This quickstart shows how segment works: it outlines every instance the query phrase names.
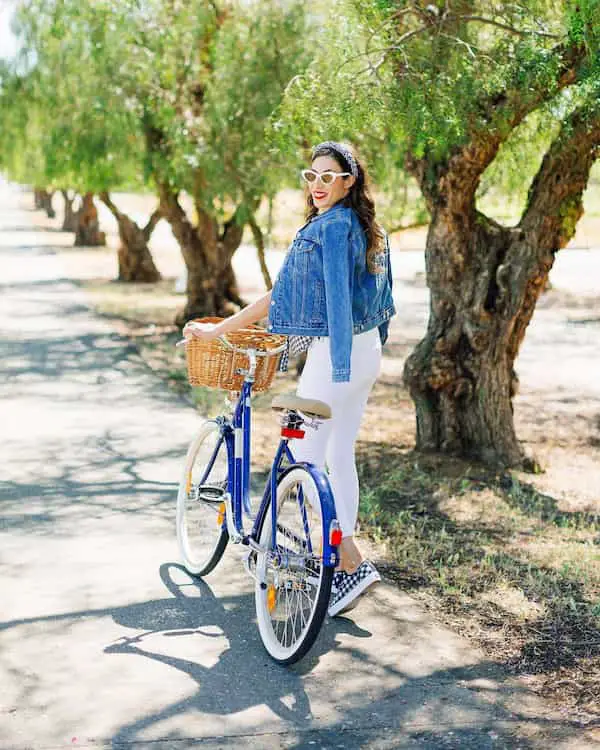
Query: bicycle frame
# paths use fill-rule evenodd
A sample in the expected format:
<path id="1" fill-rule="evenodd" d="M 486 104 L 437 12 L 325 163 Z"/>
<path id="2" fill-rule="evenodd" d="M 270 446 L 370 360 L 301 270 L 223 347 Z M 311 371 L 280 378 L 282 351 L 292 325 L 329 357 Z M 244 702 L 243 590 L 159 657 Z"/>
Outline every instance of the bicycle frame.
<path id="1" fill-rule="evenodd" d="M 275 455 L 252 528 L 249 534 L 244 533 L 243 514 L 252 518 L 250 498 L 251 434 L 251 401 L 252 377 L 246 376 L 231 419 L 220 417 L 216 420 L 221 430 L 221 438 L 217 443 L 213 456 L 208 463 L 205 477 L 209 474 L 221 444 L 221 440 L 225 440 L 228 460 L 228 507 L 224 523 L 229 531 L 232 541 L 250 546 L 261 551 L 258 540 L 269 502 L 270 497 L 276 498 L 277 481 L 283 472 L 295 466 L 303 466 L 311 475 L 318 489 L 322 507 L 324 533 L 322 559 L 324 567 L 335 567 L 339 560 L 337 547 L 331 544 L 329 533 L 332 521 L 336 520 L 334 500 L 327 476 L 315 465 L 307 462 L 297 463 L 288 444 L 288 438 L 282 437 Z M 271 506 L 273 528 L 277 528 L 277 507 L 274 501 Z M 303 498 L 299 496 L 306 532 L 308 524 Z M 271 548 L 275 551 L 275 534 L 273 536 Z M 310 553 L 310 539 L 307 534 Z"/>

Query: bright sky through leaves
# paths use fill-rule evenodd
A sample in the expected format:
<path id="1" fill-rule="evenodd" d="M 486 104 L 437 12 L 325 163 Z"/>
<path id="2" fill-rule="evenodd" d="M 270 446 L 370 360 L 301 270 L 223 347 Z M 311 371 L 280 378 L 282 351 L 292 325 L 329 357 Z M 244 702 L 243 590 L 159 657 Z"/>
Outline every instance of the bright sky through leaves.
<path id="1" fill-rule="evenodd" d="M 10 24 L 13 13 L 15 4 L 13 0 L 0 0 L 0 58 L 12 58 L 16 52 L 16 40 L 10 28 Z"/>

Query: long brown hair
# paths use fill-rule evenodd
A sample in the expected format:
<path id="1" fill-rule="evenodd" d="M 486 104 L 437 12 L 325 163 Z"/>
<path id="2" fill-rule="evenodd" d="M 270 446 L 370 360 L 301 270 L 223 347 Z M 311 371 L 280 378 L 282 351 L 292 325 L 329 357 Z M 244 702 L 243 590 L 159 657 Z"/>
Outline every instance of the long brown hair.
<path id="1" fill-rule="evenodd" d="M 345 144 L 341 144 L 344 150 L 350 151 L 355 162 L 358 173 L 355 177 L 355 181 L 345 198 L 340 201 L 341 204 L 353 208 L 366 235 L 367 247 L 366 253 L 367 267 L 373 274 L 382 271 L 381 264 L 375 259 L 383 250 L 385 243 L 385 232 L 375 217 L 375 205 L 370 193 L 368 175 L 365 168 L 356 154 L 355 150 L 350 148 Z M 311 162 L 320 156 L 328 156 L 334 159 L 339 165 L 342 171 L 353 172 L 351 163 L 344 155 L 342 150 L 338 151 L 333 145 L 316 146 L 312 153 Z M 316 216 L 318 212 L 309 190 L 307 197 L 306 216 L 307 221 Z"/>

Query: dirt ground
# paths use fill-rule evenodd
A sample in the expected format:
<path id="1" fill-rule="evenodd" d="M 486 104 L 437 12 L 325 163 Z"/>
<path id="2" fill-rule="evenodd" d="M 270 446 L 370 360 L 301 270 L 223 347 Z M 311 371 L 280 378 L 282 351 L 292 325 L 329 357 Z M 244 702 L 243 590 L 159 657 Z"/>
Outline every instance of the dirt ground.
<path id="1" fill-rule="evenodd" d="M 565 710 L 585 721 L 600 717 L 600 460 L 600 250 L 593 247 L 600 219 L 595 215 L 583 219 L 572 244 L 560 253 L 550 276 L 551 287 L 540 300 L 516 364 L 521 386 L 514 402 L 516 430 L 521 441 L 544 469 L 535 475 L 512 472 L 492 478 L 475 465 L 414 455 L 414 408 L 402 381 L 403 362 L 425 330 L 428 312 L 423 253 L 425 229 L 393 237 L 394 294 L 399 314 L 392 321 L 381 374 L 369 403 L 357 447 L 361 475 L 363 524 L 389 577 L 422 598 L 440 618 L 484 646 L 491 655 L 538 681 L 540 691 L 564 702 Z M 109 283 L 116 273 L 117 229 L 109 213 L 100 206 L 101 226 L 107 232 L 109 248 L 74 249 L 71 235 L 56 233 L 56 244 L 62 246 L 69 278 L 80 280 L 95 308 L 133 336 L 147 361 L 172 385 L 185 388 L 182 355 L 172 348 L 178 334 L 171 324 L 176 308 L 182 305 L 182 258 L 165 221 L 160 223 L 149 245 L 165 280 L 150 287 Z M 233 259 L 243 295 L 249 302 L 264 290 L 254 248 L 244 244 Z M 268 393 L 256 399 L 255 456 L 260 464 L 276 440 Z M 115 194 L 115 203 L 142 222 L 155 203 L 150 197 Z M 287 242 L 295 219 L 300 223 L 301 207 L 292 195 L 279 208 L 287 217 L 274 236 L 279 246 Z M 267 262 L 273 276 L 284 258 L 282 250 L 269 252 Z M 293 390 L 295 377 L 291 374 L 277 378 L 276 391 Z M 38 212 L 34 221 L 41 227 L 59 227 L 60 219 L 48 220 Z M 218 404 L 205 394 L 195 394 L 202 411 Z M 385 498 L 379 488 L 388 487 Z"/>
<path id="2" fill-rule="evenodd" d="M 564 510 L 600 510 L 600 461 L 600 281 L 600 240 L 596 250 L 592 244 L 600 228 L 600 218 L 584 217 L 570 246 L 559 254 L 550 277 L 552 287 L 540 300 L 516 364 L 521 389 L 515 400 L 515 419 L 518 436 L 544 468 L 544 474 L 528 478 L 539 490 L 552 494 Z M 403 449 L 414 446 L 414 410 L 400 380 L 405 358 L 419 340 L 426 325 L 428 308 L 428 294 L 424 278 L 423 246 L 426 232 L 424 228 L 402 233 L 393 238 L 394 293 L 399 313 L 392 323 L 381 377 L 372 399 L 361 438 L 379 439 L 384 430 L 387 439 Z M 150 245 L 158 266 L 166 279 L 163 300 L 153 290 L 147 302 L 162 316 L 165 306 L 183 304 L 183 295 L 172 295 L 178 280 L 181 284 L 183 266 L 177 246 L 166 222 L 160 222 Z M 116 226 L 109 212 L 100 206 L 101 224 L 108 233 L 109 249 L 97 249 L 92 259 L 89 252 L 73 250 L 69 251 L 71 272 L 81 278 L 105 280 L 115 273 Z M 235 265 L 242 290 L 249 302 L 264 290 L 254 251 L 250 245 L 243 245 L 235 256 Z M 142 221 L 154 205 L 151 197 L 116 194 L 116 202 Z M 301 210 L 297 198 L 286 193 L 279 209 L 289 225 L 300 220 Z M 271 252 L 267 258 L 271 273 L 275 275 L 283 256 L 282 252 Z M 285 242 L 290 236 L 290 229 L 283 229 L 275 238 Z M 388 419 L 391 408 L 395 419 Z"/>

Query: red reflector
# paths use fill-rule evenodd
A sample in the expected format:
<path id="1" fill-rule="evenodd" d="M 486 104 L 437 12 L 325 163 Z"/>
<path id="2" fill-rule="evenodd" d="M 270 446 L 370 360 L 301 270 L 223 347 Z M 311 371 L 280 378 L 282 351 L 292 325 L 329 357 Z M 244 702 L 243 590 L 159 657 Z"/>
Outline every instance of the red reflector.
<path id="1" fill-rule="evenodd" d="M 342 541 L 342 529 L 332 529 L 330 535 L 330 544 L 333 546 L 339 546 Z"/>
<path id="2" fill-rule="evenodd" d="M 295 438 L 299 439 L 304 438 L 305 432 L 301 430 L 297 430 L 289 428 L 282 428 L 281 433 L 282 436 L 288 438 Z"/>

